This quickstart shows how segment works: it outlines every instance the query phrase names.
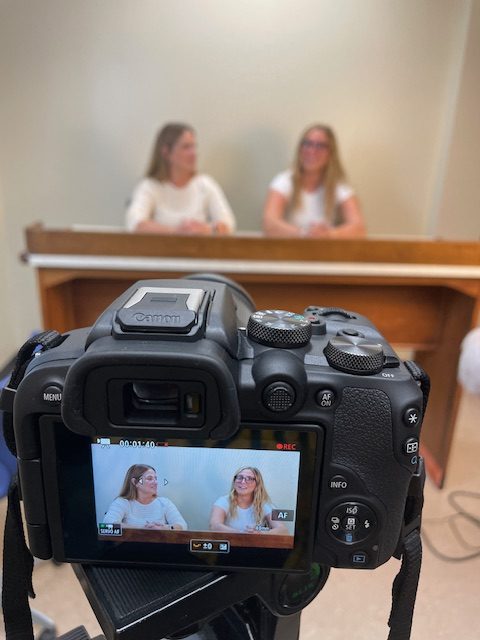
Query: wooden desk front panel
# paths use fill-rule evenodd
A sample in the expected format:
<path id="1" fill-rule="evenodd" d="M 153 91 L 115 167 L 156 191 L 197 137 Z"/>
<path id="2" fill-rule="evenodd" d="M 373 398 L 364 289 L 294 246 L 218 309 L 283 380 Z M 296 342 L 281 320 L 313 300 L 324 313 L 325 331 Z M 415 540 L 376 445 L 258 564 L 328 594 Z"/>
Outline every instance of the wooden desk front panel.
<path id="1" fill-rule="evenodd" d="M 322 306 L 340 306 L 367 316 L 390 342 L 399 346 L 430 351 L 438 344 L 441 333 L 442 315 L 449 289 L 441 286 L 407 284 L 401 281 L 397 285 L 380 281 L 369 284 L 364 278 L 356 282 L 352 278 L 350 283 L 338 282 L 331 278 L 311 277 L 291 277 L 238 275 L 233 278 L 245 287 L 253 298 L 258 309 L 281 308 L 301 313 L 310 304 Z M 62 331 L 91 325 L 105 308 L 137 280 L 147 278 L 176 278 L 186 274 L 167 274 L 136 273 L 128 278 L 120 272 L 97 272 L 93 279 L 84 273 L 70 274 L 71 279 L 58 278 L 60 284 L 45 287 L 40 273 L 40 287 L 43 292 L 43 307 L 44 327 Z M 48 280 L 53 275 L 48 271 Z"/>

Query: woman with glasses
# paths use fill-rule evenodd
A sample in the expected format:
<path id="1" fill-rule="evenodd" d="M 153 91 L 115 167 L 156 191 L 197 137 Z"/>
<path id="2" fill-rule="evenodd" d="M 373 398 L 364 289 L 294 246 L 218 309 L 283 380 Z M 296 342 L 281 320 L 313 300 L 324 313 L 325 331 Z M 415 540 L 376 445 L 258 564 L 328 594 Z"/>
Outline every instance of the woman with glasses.
<path id="1" fill-rule="evenodd" d="M 210 520 L 210 529 L 214 531 L 256 534 L 254 533 L 267 533 L 281 535 L 289 534 L 287 528 L 283 523 L 272 520 L 272 509 L 271 502 L 260 471 L 254 467 L 241 467 L 234 475 L 229 494 L 218 498 L 213 505 Z"/>
<path id="2" fill-rule="evenodd" d="M 172 501 L 167 498 L 157 496 L 158 481 L 155 469 L 143 464 L 134 464 L 127 470 L 121 491 L 118 497 L 113 501 L 103 519 L 104 523 L 121 524 L 125 527 L 165 530 L 184 530 L 189 527 Z"/>
<path id="3" fill-rule="evenodd" d="M 210 176 L 197 173 L 197 151 L 196 134 L 192 127 L 185 124 L 171 123 L 164 126 L 157 137 L 145 178 L 140 183 L 134 193 L 126 215 L 127 228 L 131 231 L 170 234 L 195 234 L 199 235 L 222 234 L 231 234 L 235 229 L 235 219 L 232 211 L 221 188 Z"/>
<path id="4" fill-rule="evenodd" d="M 365 235 L 365 226 L 359 204 L 354 192 L 345 179 L 345 174 L 340 159 L 336 140 L 333 130 L 325 125 L 315 124 L 304 131 L 297 148 L 293 169 L 282 172 L 272 180 L 264 209 L 263 226 L 265 233 L 270 236 L 281 237 L 345 238 L 361 237 Z"/>

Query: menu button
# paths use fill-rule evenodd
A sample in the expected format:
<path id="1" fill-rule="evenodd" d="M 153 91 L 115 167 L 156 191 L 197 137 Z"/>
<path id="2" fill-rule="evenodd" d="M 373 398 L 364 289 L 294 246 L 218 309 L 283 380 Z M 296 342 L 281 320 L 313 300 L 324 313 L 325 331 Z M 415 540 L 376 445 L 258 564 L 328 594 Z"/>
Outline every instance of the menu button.
<path id="1" fill-rule="evenodd" d="M 62 398 L 62 388 L 56 385 L 49 385 L 43 390 L 42 397 L 44 401 L 51 405 L 60 405 Z"/>

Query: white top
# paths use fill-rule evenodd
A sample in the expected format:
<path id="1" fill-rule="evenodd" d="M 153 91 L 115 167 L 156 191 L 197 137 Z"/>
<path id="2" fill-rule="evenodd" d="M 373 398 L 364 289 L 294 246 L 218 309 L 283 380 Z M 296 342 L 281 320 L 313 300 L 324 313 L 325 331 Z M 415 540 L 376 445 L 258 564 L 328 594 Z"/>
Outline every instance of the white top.
<path id="1" fill-rule="evenodd" d="M 228 496 L 222 496 L 215 501 L 214 506 L 220 507 L 227 515 L 226 519 L 224 524 L 242 532 L 246 530 L 246 527 L 254 528 L 257 524 L 255 518 L 253 505 L 245 509 L 237 506 L 237 512 L 236 517 L 232 519 L 228 517 L 229 505 L 229 500 Z M 267 516 L 271 515 L 272 509 L 269 504 L 265 504 L 263 508 L 263 519 Z"/>
<path id="2" fill-rule="evenodd" d="M 183 187 L 178 187 L 168 181 L 161 182 L 152 178 L 146 178 L 142 180 L 135 190 L 126 214 L 126 223 L 128 230 L 132 231 L 140 221 L 154 220 L 161 224 L 176 227 L 186 220 L 193 220 L 204 223 L 215 223 L 224 222 L 232 233 L 235 229 L 235 218 L 226 198 L 220 187 L 209 175 L 196 175 Z"/>
<path id="3" fill-rule="evenodd" d="M 184 529 L 188 528 L 187 524 L 172 501 L 167 498 L 162 497 L 158 497 L 148 504 L 143 504 L 135 500 L 128 500 L 125 498 L 117 497 L 110 506 L 102 521 L 103 523 L 122 524 L 133 527 L 143 528 L 148 523 L 156 522 L 160 524 L 179 525 Z"/>
<path id="4" fill-rule="evenodd" d="M 311 224 L 326 221 L 324 206 L 325 189 L 322 184 L 317 190 L 310 192 L 303 190 L 301 192 L 301 199 L 299 207 L 289 213 L 287 220 L 302 230 L 307 231 Z M 277 175 L 270 184 L 270 188 L 284 196 L 289 201 L 293 191 L 292 170 L 287 170 Z M 336 185 L 335 198 L 336 207 L 355 194 L 353 190 L 348 184 L 340 183 Z"/>

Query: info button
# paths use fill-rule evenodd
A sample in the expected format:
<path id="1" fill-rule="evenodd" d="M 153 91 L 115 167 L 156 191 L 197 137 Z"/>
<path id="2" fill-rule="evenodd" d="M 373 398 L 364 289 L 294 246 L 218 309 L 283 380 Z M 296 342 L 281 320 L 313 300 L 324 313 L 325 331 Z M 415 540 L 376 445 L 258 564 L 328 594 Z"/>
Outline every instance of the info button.
<path id="1" fill-rule="evenodd" d="M 329 488 L 333 491 L 337 492 L 346 490 L 348 487 L 348 481 L 344 476 L 340 475 L 336 475 L 329 479 Z"/>

